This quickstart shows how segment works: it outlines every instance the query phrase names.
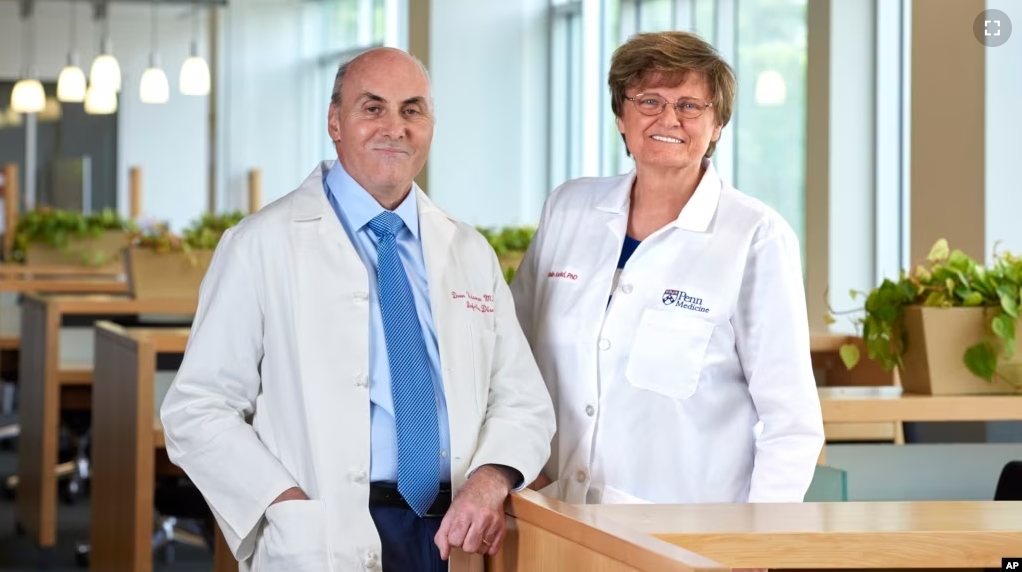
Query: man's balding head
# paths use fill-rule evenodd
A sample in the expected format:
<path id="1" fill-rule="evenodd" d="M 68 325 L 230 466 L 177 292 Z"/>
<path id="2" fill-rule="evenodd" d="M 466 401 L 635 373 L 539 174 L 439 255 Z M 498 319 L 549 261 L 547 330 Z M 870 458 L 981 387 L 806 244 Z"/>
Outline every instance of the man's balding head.
<path id="1" fill-rule="evenodd" d="M 362 65 L 371 65 L 375 64 L 387 66 L 391 63 L 386 59 L 409 61 L 415 65 L 428 84 L 430 84 L 430 78 L 427 70 L 419 59 L 403 51 L 393 48 L 383 47 L 368 50 L 341 64 L 336 73 L 331 96 L 331 104 L 337 106 L 341 103 L 342 95 L 342 86 L 348 73 Z"/>
<path id="2" fill-rule="evenodd" d="M 391 48 L 379 48 L 364 52 L 339 68 L 328 114 L 328 131 L 335 144 L 338 158 L 347 173 L 386 208 L 393 209 L 407 194 L 414 178 L 421 170 L 428 156 L 433 132 L 433 109 L 428 75 L 420 62 L 405 52 Z"/>

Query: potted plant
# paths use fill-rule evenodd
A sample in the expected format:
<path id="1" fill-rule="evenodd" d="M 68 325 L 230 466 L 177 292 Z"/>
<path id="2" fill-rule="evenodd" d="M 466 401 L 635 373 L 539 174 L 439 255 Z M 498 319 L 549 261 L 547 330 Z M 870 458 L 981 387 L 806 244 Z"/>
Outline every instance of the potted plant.
<path id="1" fill-rule="evenodd" d="M 99 268 L 108 267 L 114 270 L 123 270 L 123 263 L 120 254 L 129 241 L 129 233 L 134 230 L 134 223 L 121 217 L 115 210 L 105 209 L 97 213 L 87 215 L 78 212 L 42 207 L 26 213 L 18 219 L 12 254 L 13 261 L 35 265 L 80 265 Z"/>
<path id="2" fill-rule="evenodd" d="M 520 227 L 506 227 L 499 230 L 489 229 L 481 227 L 477 229 L 487 240 L 496 253 L 504 274 L 505 280 L 510 283 L 535 233 L 535 228 L 528 226 Z"/>
<path id="3" fill-rule="evenodd" d="M 994 252 L 993 263 L 986 267 L 959 250 L 951 250 L 945 238 L 935 243 L 924 264 L 910 274 L 902 273 L 896 281 L 888 279 L 868 293 L 852 292 L 852 297 L 865 296 L 864 315 L 856 321 L 868 359 L 877 361 L 887 372 L 898 366 L 904 390 L 911 393 L 948 394 L 1008 393 L 1022 390 L 1022 359 L 1016 351 L 1016 335 L 1019 325 L 1019 304 L 1022 297 L 1022 258 L 1011 254 Z M 848 370 L 854 368 L 861 359 L 859 347 L 847 343 L 839 351 Z"/>
<path id="4" fill-rule="evenodd" d="M 129 292 L 136 299 L 196 298 L 214 251 L 224 231 L 244 218 L 245 212 L 233 212 L 219 215 L 206 214 L 187 228 L 180 235 L 173 233 L 165 223 L 159 222 L 147 224 L 132 236 L 131 246 L 127 249 L 125 259 L 127 268 Z"/>

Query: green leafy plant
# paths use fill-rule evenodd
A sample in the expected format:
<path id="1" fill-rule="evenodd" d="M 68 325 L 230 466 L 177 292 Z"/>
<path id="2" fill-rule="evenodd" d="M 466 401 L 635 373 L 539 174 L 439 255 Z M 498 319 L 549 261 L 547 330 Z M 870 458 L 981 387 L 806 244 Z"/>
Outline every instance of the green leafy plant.
<path id="1" fill-rule="evenodd" d="M 521 226 L 519 227 L 507 227 L 500 229 L 491 229 L 480 227 L 476 228 L 487 240 L 497 255 L 503 271 L 506 282 L 511 282 L 519 264 L 535 234 L 535 228 L 530 226 Z"/>
<path id="2" fill-rule="evenodd" d="M 991 382 L 998 378 L 1000 358 L 1012 358 L 1016 349 L 1016 326 L 1019 316 L 1019 305 L 1022 298 L 1022 258 L 1011 254 L 994 252 L 993 263 L 986 267 L 959 250 L 951 250 L 945 238 L 935 243 L 927 257 L 927 264 L 918 266 L 912 274 L 901 273 L 897 280 L 886 279 L 881 285 L 867 293 L 852 291 L 851 297 L 865 296 L 864 315 L 856 320 L 869 358 L 876 361 L 887 371 L 903 366 L 902 357 L 908 342 L 903 317 L 904 309 L 909 306 L 948 308 L 953 307 L 981 307 L 986 309 L 989 329 L 995 339 L 986 339 L 966 349 L 963 356 L 964 364 L 974 375 Z M 847 368 L 852 369 L 861 359 L 858 348 L 850 343 L 840 347 L 840 354 Z"/>
<path id="3" fill-rule="evenodd" d="M 24 263 L 29 244 L 37 243 L 44 244 L 65 252 L 69 251 L 74 242 L 91 239 L 97 239 L 108 231 L 117 231 L 132 232 L 136 227 L 132 221 L 122 218 L 115 210 L 105 209 L 97 213 L 86 215 L 79 212 L 41 207 L 25 213 L 20 217 L 16 227 L 12 256 L 14 261 Z M 82 264 L 103 264 L 109 257 L 111 253 L 97 252 L 81 252 Z"/>
<path id="4" fill-rule="evenodd" d="M 240 221 L 247 215 L 239 210 L 230 213 L 220 214 L 206 214 L 183 230 L 182 234 L 177 234 L 171 231 L 166 223 L 158 222 L 147 224 L 132 235 L 132 247 L 149 249 L 161 254 L 177 252 L 191 252 L 195 250 L 213 250 L 226 230 Z"/>

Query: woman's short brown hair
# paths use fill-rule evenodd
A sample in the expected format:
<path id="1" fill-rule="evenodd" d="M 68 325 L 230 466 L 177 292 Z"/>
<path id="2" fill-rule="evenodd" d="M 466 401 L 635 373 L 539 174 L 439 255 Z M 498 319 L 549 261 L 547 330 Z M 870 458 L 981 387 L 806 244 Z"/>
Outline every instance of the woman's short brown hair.
<path id="1" fill-rule="evenodd" d="M 637 34 L 614 51 L 608 76 L 612 110 L 616 117 L 622 117 L 627 89 L 636 86 L 653 77 L 663 81 L 668 85 L 677 85 L 683 82 L 689 73 L 699 73 L 704 77 L 709 87 L 712 110 L 722 127 L 728 124 L 733 110 L 737 82 L 733 69 L 709 43 L 692 33 L 676 31 Z M 715 149 L 715 142 L 711 142 L 706 153 L 707 157 L 711 157 Z"/>

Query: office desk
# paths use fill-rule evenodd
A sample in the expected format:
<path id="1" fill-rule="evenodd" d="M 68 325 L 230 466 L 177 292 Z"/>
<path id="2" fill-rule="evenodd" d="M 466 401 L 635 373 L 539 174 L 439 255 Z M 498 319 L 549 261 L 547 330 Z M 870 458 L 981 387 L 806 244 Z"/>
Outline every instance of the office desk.
<path id="1" fill-rule="evenodd" d="M 17 350 L 19 346 L 20 324 L 20 310 L 16 302 L 6 299 L 18 294 L 40 293 L 107 294 L 126 294 L 128 285 L 123 276 L 112 274 L 108 271 L 84 267 L 42 266 L 29 266 L 13 264 L 0 264 L 0 350 Z"/>
<path id="2" fill-rule="evenodd" d="M 567 505 L 527 490 L 515 494 L 508 503 L 509 539 L 501 553 L 488 561 L 493 572 L 524 572 L 528 570 L 597 569 L 588 565 L 607 557 L 612 563 L 602 570 L 711 570 L 718 566 L 742 568 L 796 569 L 963 568 L 1000 567 L 1001 558 L 1016 555 L 1022 545 L 1022 502 L 927 502 L 659 505 Z M 584 558 L 587 565 L 575 565 Z M 656 557 L 674 560 L 653 561 Z"/>
<path id="3" fill-rule="evenodd" d="M 99 319 L 129 319 L 144 314 L 186 317 L 189 322 L 195 309 L 195 300 L 134 300 L 124 296 L 106 295 L 25 295 L 22 304 L 21 353 L 20 360 L 20 402 L 19 415 L 21 427 L 18 451 L 18 487 L 16 499 L 16 520 L 32 540 L 43 548 L 56 545 L 56 519 L 58 442 L 61 408 L 87 409 L 91 408 L 92 363 L 61 363 L 61 324 L 71 318 L 90 324 Z"/>
<path id="4" fill-rule="evenodd" d="M 158 418 L 158 403 L 163 401 L 156 384 L 157 356 L 184 353 L 189 334 L 187 329 L 124 328 L 109 322 L 97 322 L 96 327 L 96 366 L 93 387 L 93 458 L 91 537 L 91 565 L 93 569 L 114 572 L 152 572 L 151 538 L 154 530 L 154 481 L 157 474 L 177 474 L 181 471 L 169 463 L 166 454 L 163 430 Z M 237 571 L 237 564 L 219 536 L 214 556 L 216 572 Z"/>
<path id="5" fill-rule="evenodd" d="M 854 422 L 980 421 L 1022 421 L 1022 394 L 998 395 L 935 396 L 914 394 L 904 394 L 896 398 L 882 398 L 822 399 L 821 403 L 825 422 L 841 423 Z"/>

